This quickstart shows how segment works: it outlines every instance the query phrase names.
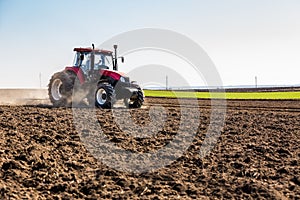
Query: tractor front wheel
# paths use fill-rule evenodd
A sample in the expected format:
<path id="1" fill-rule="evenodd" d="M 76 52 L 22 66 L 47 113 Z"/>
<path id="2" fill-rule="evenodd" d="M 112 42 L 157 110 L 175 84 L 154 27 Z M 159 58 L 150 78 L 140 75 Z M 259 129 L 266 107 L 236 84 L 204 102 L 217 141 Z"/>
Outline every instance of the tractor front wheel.
<path id="1" fill-rule="evenodd" d="M 104 108 L 108 108 L 108 109 L 112 108 L 113 105 L 115 101 L 115 93 L 114 88 L 110 85 L 112 84 L 106 83 L 99 83 L 97 89 L 96 88 L 95 99 L 95 104 L 97 107 Z"/>

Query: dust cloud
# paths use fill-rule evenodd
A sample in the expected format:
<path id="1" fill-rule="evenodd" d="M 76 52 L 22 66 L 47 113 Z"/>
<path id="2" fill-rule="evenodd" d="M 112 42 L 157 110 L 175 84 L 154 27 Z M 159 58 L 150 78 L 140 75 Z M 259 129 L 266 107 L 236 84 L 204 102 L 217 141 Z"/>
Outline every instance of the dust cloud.
<path id="1" fill-rule="evenodd" d="M 31 105 L 44 104 L 48 104 L 50 103 L 46 89 L 0 89 L 0 105 Z"/>

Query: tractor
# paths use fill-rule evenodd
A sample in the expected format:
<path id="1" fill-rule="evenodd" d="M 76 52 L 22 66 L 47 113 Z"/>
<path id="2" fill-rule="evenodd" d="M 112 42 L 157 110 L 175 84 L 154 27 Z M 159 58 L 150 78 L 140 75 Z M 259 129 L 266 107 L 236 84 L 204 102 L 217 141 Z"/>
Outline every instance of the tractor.
<path id="1" fill-rule="evenodd" d="M 144 93 L 140 86 L 134 81 L 131 82 L 129 77 L 123 73 L 118 71 L 118 59 L 121 59 L 122 63 L 124 62 L 124 57 L 117 57 L 117 45 L 114 45 L 114 52 L 108 50 L 96 49 L 92 43 L 92 47 L 84 48 L 74 48 L 75 54 L 73 66 L 67 67 L 62 71 L 55 73 L 51 78 L 48 87 L 48 93 L 51 103 L 56 107 L 68 107 L 85 102 L 86 105 L 109 109 L 113 107 L 117 100 L 122 100 L 127 108 L 139 108 L 143 105 L 144 99 Z"/>

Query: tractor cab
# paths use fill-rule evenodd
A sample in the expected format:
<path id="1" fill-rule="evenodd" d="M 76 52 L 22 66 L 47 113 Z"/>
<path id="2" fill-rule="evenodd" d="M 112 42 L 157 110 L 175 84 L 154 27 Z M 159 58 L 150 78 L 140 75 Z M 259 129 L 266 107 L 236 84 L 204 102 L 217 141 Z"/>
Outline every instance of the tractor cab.
<path id="1" fill-rule="evenodd" d="M 73 66 L 81 68 L 85 75 L 86 75 L 91 71 L 99 70 L 104 69 L 114 69 L 113 63 L 114 61 L 113 55 L 111 51 L 101 50 L 97 49 L 85 48 L 74 48 L 75 53 L 76 52 L 73 63 Z"/>

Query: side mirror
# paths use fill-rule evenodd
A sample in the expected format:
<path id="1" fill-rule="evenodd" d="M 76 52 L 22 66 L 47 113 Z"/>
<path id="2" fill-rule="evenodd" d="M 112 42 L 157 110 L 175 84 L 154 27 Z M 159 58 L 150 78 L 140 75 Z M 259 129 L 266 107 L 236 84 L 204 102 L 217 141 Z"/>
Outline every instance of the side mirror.
<path id="1" fill-rule="evenodd" d="M 84 54 L 82 54 L 81 53 L 80 58 L 81 61 L 84 60 Z"/>
<path id="2" fill-rule="evenodd" d="M 121 60 L 121 62 L 124 63 L 124 57 L 122 55 Z"/>

